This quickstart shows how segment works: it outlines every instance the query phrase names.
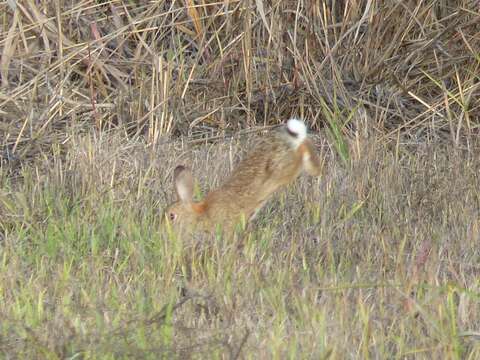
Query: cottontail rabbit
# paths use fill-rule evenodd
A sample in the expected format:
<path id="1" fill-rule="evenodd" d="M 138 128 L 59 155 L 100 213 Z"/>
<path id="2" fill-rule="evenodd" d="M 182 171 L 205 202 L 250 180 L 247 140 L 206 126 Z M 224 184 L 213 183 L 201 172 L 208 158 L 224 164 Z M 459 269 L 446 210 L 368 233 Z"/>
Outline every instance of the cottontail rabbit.
<path id="1" fill-rule="evenodd" d="M 174 171 L 174 181 L 178 201 L 169 206 L 165 213 L 165 219 L 176 228 L 180 227 L 185 228 L 211 232 L 219 225 L 225 231 L 233 230 L 234 226 L 243 220 L 251 221 L 273 193 L 282 187 L 295 180 L 304 168 L 311 176 L 318 176 L 321 170 L 320 161 L 313 144 L 307 135 L 306 125 L 302 121 L 295 119 L 290 119 L 286 124 L 274 130 L 262 139 L 249 155 L 240 162 L 222 186 L 212 191 L 201 201 L 197 202 L 193 201 L 193 189 L 194 181 L 191 171 L 182 165 L 176 167 Z"/>

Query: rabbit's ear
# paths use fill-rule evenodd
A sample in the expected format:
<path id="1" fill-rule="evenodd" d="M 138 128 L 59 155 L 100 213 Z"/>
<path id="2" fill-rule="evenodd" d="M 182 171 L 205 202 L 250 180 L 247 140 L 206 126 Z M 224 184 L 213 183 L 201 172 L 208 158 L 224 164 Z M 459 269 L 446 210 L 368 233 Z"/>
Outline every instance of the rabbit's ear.
<path id="1" fill-rule="evenodd" d="M 175 168 L 174 173 L 174 178 L 175 188 L 177 195 L 178 199 L 183 202 L 189 203 L 193 201 L 193 190 L 194 182 L 192 174 L 190 170 L 182 165 L 180 165 Z"/>
<path id="2" fill-rule="evenodd" d="M 302 142 L 300 146 L 300 150 L 302 153 L 303 165 L 308 174 L 312 176 L 316 176 L 320 175 L 321 169 L 321 164 L 320 159 L 318 155 L 315 150 L 315 148 L 309 137 Z"/>

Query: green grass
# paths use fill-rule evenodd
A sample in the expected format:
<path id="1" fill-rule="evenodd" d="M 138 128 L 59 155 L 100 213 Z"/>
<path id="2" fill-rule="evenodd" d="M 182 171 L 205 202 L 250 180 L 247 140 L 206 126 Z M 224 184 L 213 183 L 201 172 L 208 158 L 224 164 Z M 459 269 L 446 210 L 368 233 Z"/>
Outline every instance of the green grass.
<path id="1" fill-rule="evenodd" d="M 35 166 L 22 169 L 23 182 L 3 181 L 0 201 L 2 213 L 2 254 L 0 266 L 0 312 L 2 316 L 0 346 L 3 355 L 25 358 L 233 358 L 435 358 L 474 359 L 480 355 L 478 335 L 480 305 L 478 191 L 478 160 L 446 155 L 446 150 L 404 154 L 396 163 L 383 147 L 361 151 L 370 157 L 353 165 L 348 172 L 333 159 L 327 159 L 325 174 L 319 179 L 303 178 L 273 199 L 260 216 L 253 231 L 244 236 L 244 246 L 238 249 L 239 238 L 208 237 L 180 238 L 160 226 L 159 216 L 166 202 L 155 198 L 156 188 L 146 186 L 139 192 L 126 190 L 154 182 L 167 168 L 137 167 L 134 160 L 145 157 L 145 150 L 134 144 L 121 146 L 105 142 L 90 154 L 98 162 L 115 148 L 117 157 L 124 160 L 122 174 L 138 173 L 138 177 L 123 181 L 109 192 L 101 192 L 103 178 L 114 178 L 119 165 L 104 163 L 101 176 L 94 179 L 83 171 L 61 177 L 58 168 L 69 169 L 73 163 L 57 159 L 60 164 L 37 179 Z M 193 162 L 201 165 L 205 158 L 224 163 L 230 143 L 195 150 Z M 88 159 L 79 160 L 80 147 L 66 156 L 80 168 L 88 167 Z M 165 184 L 167 193 L 173 186 Z"/>

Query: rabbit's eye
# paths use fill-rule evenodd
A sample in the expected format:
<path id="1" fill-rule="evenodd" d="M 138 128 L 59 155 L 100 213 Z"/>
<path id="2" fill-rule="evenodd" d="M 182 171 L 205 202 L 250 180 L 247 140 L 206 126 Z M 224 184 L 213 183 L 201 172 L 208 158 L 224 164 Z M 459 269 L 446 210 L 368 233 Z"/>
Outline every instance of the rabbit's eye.
<path id="1" fill-rule="evenodd" d="M 171 222 L 172 220 L 172 222 L 176 220 L 177 216 L 178 215 L 172 212 L 170 213 L 169 214 L 169 218 Z"/>

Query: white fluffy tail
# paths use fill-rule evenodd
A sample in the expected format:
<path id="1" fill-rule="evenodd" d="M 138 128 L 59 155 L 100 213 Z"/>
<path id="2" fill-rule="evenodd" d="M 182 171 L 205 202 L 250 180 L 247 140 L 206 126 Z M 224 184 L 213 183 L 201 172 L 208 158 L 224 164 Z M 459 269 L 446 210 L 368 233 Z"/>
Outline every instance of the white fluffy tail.
<path id="1" fill-rule="evenodd" d="M 297 147 L 306 139 L 307 135 L 307 130 L 306 126 L 303 121 L 295 118 L 291 118 L 293 119 L 288 120 L 286 125 L 287 131 L 291 137 L 292 144 L 296 147 Z"/>
<path id="2" fill-rule="evenodd" d="M 295 137 L 300 141 L 303 141 L 307 136 L 307 130 L 306 126 L 303 121 L 295 118 L 293 118 L 287 121 L 287 128 L 290 134 Z"/>

